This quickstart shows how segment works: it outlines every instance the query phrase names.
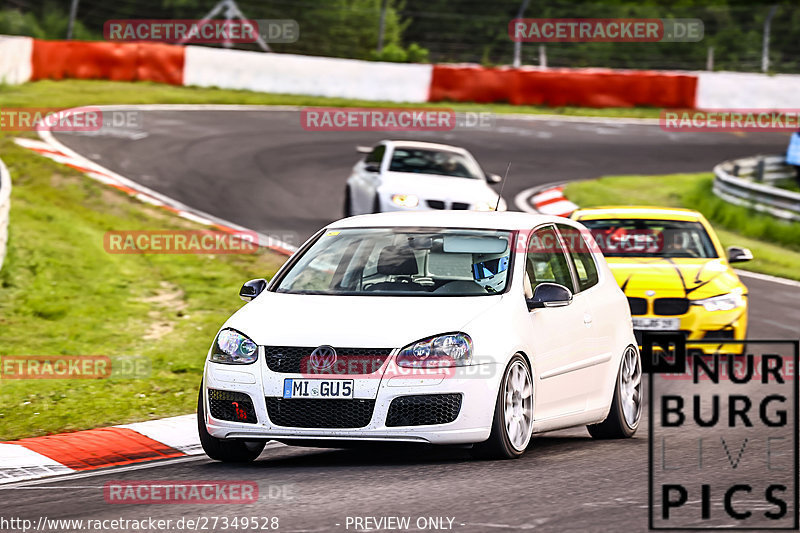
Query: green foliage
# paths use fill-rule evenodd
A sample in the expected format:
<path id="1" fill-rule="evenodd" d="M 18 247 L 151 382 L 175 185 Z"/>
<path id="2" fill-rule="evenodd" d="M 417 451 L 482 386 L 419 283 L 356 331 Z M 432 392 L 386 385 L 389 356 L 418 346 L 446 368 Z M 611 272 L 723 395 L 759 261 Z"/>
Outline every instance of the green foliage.
<path id="1" fill-rule="evenodd" d="M 35 11 L 22 12 L 16 9 L 6 9 L 0 10 L 0 34 L 11 35 L 23 35 L 43 39 L 64 39 L 67 33 L 68 19 L 68 14 L 62 7 L 54 3 L 49 3 L 44 5 L 38 15 Z M 89 40 L 100 38 L 100 33 L 90 32 L 81 21 L 77 20 L 73 30 L 73 39 Z"/>
<path id="2" fill-rule="evenodd" d="M 377 61 L 394 62 L 400 62 L 423 63 L 428 62 L 428 51 L 415 43 L 413 43 L 405 50 L 397 44 L 392 43 L 384 47 L 380 53 L 376 52 L 372 52 L 370 58 Z"/>

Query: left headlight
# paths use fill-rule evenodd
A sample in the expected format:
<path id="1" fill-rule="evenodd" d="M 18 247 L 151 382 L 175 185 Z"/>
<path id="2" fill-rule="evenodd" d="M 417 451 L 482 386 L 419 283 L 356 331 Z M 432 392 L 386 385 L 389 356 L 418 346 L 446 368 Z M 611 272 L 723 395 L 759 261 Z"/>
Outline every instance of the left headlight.
<path id="1" fill-rule="evenodd" d="M 742 292 L 741 288 L 738 288 L 727 294 L 699 300 L 692 301 L 692 305 L 702 305 L 706 311 L 728 311 L 745 305 L 745 301 Z"/>
<path id="2" fill-rule="evenodd" d="M 391 198 L 393 203 L 399 206 L 412 208 L 418 206 L 419 202 L 419 198 L 415 195 L 409 194 L 394 194 Z"/>
<path id="3" fill-rule="evenodd" d="M 258 349 L 257 344 L 246 336 L 235 330 L 231 329 L 222 329 L 215 340 L 210 359 L 212 362 L 228 364 L 251 364 L 257 360 Z"/>
<path id="4" fill-rule="evenodd" d="M 401 350 L 397 357 L 397 364 L 402 367 L 425 368 L 464 366 L 471 363 L 473 352 L 472 339 L 466 333 L 449 333 L 420 340 L 407 346 Z"/>

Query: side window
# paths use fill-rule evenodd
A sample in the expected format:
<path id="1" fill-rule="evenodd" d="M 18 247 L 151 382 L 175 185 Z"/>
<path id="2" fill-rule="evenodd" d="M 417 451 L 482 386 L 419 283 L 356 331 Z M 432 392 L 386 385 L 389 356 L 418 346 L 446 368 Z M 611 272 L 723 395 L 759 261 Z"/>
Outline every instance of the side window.
<path id="1" fill-rule="evenodd" d="M 544 282 L 557 283 L 563 285 L 571 290 L 575 291 L 568 262 L 555 230 L 551 225 L 533 232 L 528 243 L 526 258 L 526 271 L 530 280 L 532 291 L 539 284 Z"/>
<path id="2" fill-rule="evenodd" d="M 579 230 L 571 226 L 559 224 L 558 228 L 566 245 L 577 274 L 579 286 L 581 291 L 586 290 L 598 283 L 598 271 L 591 249 Z"/>
<path id="3" fill-rule="evenodd" d="M 386 145 L 380 144 L 375 147 L 372 151 L 365 159 L 365 164 L 374 163 L 380 165 L 386 150 Z"/>

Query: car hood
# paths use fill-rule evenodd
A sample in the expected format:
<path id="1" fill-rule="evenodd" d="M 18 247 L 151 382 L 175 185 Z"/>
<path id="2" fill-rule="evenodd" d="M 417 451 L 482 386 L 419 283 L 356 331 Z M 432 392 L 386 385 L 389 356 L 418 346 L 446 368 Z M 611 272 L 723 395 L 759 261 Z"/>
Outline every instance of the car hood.
<path id="1" fill-rule="evenodd" d="M 436 334 L 463 330 L 467 324 L 484 312 L 499 304 L 503 296 L 443 297 L 435 296 L 409 297 L 308 295 L 265 292 L 240 309 L 224 325 L 239 330 L 260 345 L 303 346 L 331 345 L 338 347 L 401 348 L 417 340 Z"/>
<path id="2" fill-rule="evenodd" d="M 388 193 L 405 194 L 414 194 L 423 198 L 436 199 L 469 200 L 482 200 L 489 201 L 497 198 L 497 195 L 484 180 L 444 176 L 438 175 L 395 172 L 386 172 L 383 176 L 381 190 Z"/>
<path id="3" fill-rule="evenodd" d="M 631 258 L 609 257 L 607 261 L 617 282 L 626 294 L 632 296 L 681 297 L 700 299 L 725 294 L 742 284 L 728 264 L 720 259 L 656 258 Z M 651 295 L 646 291 L 656 291 Z"/>

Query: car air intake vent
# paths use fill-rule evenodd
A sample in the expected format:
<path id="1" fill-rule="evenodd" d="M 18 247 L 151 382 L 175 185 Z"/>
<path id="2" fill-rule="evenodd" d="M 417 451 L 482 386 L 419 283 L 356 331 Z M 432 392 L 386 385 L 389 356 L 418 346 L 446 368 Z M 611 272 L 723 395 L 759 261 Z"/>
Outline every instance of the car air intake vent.
<path id="1" fill-rule="evenodd" d="M 238 392 L 227 391 L 212 389 L 208 389 L 209 405 L 209 410 L 212 417 L 221 420 L 254 424 L 258 423 L 251 398 L 246 394 Z"/>
<path id="2" fill-rule="evenodd" d="M 647 300 L 643 298 L 629 297 L 628 301 L 630 309 L 632 315 L 643 315 L 647 314 Z"/>
<path id="3" fill-rule="evenodd" d="M 660 298 L 654 300 L 654 314 L 659 315 L 682 315 L 687 313 L 689 309 L 689 300 L 685 298 Z"/>
<path id="4" fill-rule="evenodd" d="M 361 428 L 366 426 L 370 423 L 376 400 L 364 399 L 345 400 L 341 399 L 285 399 L 277 397 L 266 397 L 266 405 L 268 415 L 273 424 L 286 427 L 311 428 Z"/>
<path id="5" fill-rule="evenodd" d="M 455 202 L 452 205 L 452 209 L 455 210 L 468 210 L 470 206 L 471 205 L 467 203 Z"/>
<path id="6" fill-rule="evenodd" d="M 437 395 L 426 395 L 404 396 L 395 398 L 390 405 L 386 422 L 387 427 L 445 424 L 452 422 L 457 418 L 460 411 L 462 400 L 462 394 L 439 394 Z"/>
<path id="7" fill-rule="evenodd" d="M 440 210 L 445 209 L 445 205 L 444 201 L 438 200 L 427 200 L 426 202 L 428 206 L 432 209 L 435 209 Z"/>
<path id="8" fill-rule="evenodd" d="M 634 333 L 637 343 L 642 347 L 643 339 L 643 334 L 646 332 L 643 330 L 634 329 Z M 682 334 L 687 341 L 688 337 L 691 331 L 683 330 L 676 332 Z"/>
<path id="9" fill-rule="evenodd" d="M 377 371 L 382 365 L 391 352 L 392 348 L 334 348 L 337 354 L 335 360 L 331 359 L 324 361 L 317 360 L 310 356 L 316 347 L 264 346 L 265 360 L 268 368 L 273 372 L 286 373 L 321 374 L 371 374 Z"/>
<path id="10" fill-rule="evenodd" d="M 734 340 L 734 329 L 728 329 L 726 330 L 706 331 L 702 339 L 711 340 Z"/>

